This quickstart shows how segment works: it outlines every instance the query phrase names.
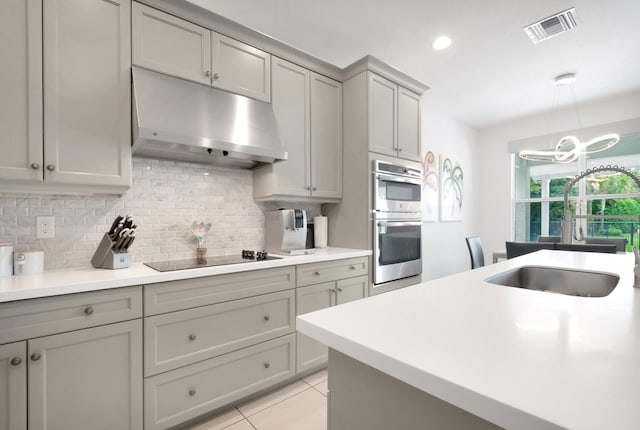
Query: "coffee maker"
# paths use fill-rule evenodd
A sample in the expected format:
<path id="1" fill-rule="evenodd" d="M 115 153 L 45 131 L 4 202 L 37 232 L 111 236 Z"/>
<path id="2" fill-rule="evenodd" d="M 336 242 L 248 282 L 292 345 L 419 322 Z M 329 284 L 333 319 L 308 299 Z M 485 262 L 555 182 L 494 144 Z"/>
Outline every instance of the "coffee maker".
<path id="1" fill-rule="evenodd" d="M 281 254 L 294 255 L 300 255 L 313 253 L 315 249 L 306 249 L 307 233 L 307 222 L 306 211 L 299 209 L 280 209 L 276 211 L 270 211 L 265 214 L 265 248 L 268 252 Z"/>

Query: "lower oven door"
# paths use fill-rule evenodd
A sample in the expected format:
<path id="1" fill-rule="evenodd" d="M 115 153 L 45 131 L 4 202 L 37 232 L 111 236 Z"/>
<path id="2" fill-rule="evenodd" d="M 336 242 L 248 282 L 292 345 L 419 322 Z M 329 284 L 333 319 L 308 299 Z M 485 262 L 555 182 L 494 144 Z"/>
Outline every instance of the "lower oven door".
<path id="1" fill-rule="evenodd" d="M 421 244 L 421 234 L 422 222 L 418 220 L 403 220 L 399 221 L 389 220 L 374 220 L 374 285 L 416 275 L 422 273 Z"/>

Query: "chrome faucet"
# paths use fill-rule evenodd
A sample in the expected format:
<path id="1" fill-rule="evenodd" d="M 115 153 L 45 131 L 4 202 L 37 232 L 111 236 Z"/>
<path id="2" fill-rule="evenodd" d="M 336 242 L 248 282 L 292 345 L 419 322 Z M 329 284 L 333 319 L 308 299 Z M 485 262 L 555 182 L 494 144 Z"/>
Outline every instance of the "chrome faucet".
<path id="1" fill-rule="evenodd" d="M 635 259 L 634 276 L 634 288 L 640 288 L 640 254 L 638 250 L 638 248 L 633 248 L 634 255 Z"/>

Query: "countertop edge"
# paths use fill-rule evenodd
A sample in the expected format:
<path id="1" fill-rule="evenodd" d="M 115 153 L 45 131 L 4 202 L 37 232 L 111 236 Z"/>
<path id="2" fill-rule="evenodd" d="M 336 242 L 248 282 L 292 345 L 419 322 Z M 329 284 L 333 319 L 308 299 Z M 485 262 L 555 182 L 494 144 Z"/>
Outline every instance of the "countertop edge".
<path id="1" fill-rule="evenodd" d="M 114 270 L 94 268 L 46 271 L 36 275 L 12 276 L 0 278 L 0 303 L 61 295 L 95 291 L 139 285 L 250 271 L 335 260 L 370 256 L 372 251 L 354 249 L 326 247 L 317 249 L 314 254 L 294 256 L 281 256 L 281 259 L 203 268 L 181 270 L 166 272 L 159 272 L 146 266 L 142 263 L 133 263 L 130 268 Z"/>

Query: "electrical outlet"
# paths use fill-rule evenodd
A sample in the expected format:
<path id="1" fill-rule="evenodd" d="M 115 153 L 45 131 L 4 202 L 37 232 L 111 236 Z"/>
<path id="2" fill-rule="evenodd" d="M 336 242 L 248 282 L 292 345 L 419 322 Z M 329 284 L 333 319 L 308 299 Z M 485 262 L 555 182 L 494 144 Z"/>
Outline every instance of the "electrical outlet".
<path id="1" fill-rule="evenodd" d="M 54 223 L 55 218 L 52 216 L 40 216 L 36 217 L 37 227 L 37 238 L 41 239 L 44 238 L 55 238 L 55 221 Z"/>

